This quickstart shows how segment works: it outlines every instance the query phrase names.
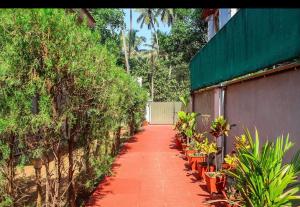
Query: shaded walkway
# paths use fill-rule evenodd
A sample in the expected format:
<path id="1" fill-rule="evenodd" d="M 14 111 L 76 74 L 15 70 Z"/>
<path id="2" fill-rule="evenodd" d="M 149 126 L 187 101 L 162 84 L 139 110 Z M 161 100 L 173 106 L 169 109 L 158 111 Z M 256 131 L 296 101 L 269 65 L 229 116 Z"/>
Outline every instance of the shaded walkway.
<path id="1" fill-rule="evenodd" d="M 202 203 L 209 197 L 207 192 L 203 190 L 205 185 L 196 179 L 185 167 L 186 162 L 180 157 L 181 153 L 173 147 L 173 138 L 175 134 L 171 126 L 166 126 L 152 125 L 144 127 L 143 131 L 139 133 L 126 144 L 114 164 L 114 175 L 111 177 L 107 177 L 99 185 L 91 197 L 88 206 L 115 207 L 194 207 L 209 206 Z"/>

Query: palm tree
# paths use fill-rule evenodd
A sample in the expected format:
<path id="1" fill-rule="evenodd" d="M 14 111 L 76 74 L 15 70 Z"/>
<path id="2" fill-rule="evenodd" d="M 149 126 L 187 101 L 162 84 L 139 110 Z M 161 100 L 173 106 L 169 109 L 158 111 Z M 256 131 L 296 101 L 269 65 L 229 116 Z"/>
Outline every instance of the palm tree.
<path id="1" fill-rule="evenodd" d="M 169 26 L 171 26 L 175 20 L 176 15 L 175 14 L 175 10 L 173 9 L 165 9 L 159 8 L 161 9 L 157 9 L 157 14 L 161 17 L 161 21 L 165 23 Z"/>
<path id="2" fill-rule="evenodd" d="M 150 87 L 151 95 L 151 99 L 154 100 L 154 78 L 156 63 L 156 61 L 158 57 L 158 50 L 157 45 L 154 40 L 153 38 L 152 40 L 152 44 L 143 44 L 146 46 L 150 47 L 150 50 L 148 50 L 141 52 L 138 54 L 140 58 L 141 57 L 146 58 L 149 63 L 150 65 L 151 63 L 151 89 Z"/>
<path id="3" fill-rule="evenodd" d="M 146 38 L 142 36 L 138 36 L 137 34 L 138 30 L 132 30 L 130 34 L 129 32 L 128 41 L 127 39 L 129 47 L 128 49 L 129 53 L 128 51 L 129 60 L 133 51 L 134 54 L 136 54 L 140 51 L 139 47 L 144 43 L 146 42 Z"/>
<path id="4" fill-rule="evenodd" d="M 158 40 L 157 33 L 155 25 L 159 26 L 158 25 L 158 21 L 157 19 L 158 15 L 157 10 L 153 9 L 137 9 L 137 10 L 140 14 L 141 15 L 137 18 L 137 22 L 140 23 L 140 26 L 142 29 L 145 24 L 147 26 L 149 30 L 151 30 L 153 29 L 156 39 L 157 48 L 159 53 L 159 45 Z"/>
<path id="5" fill-rule="evenodd" d="M 126 41 L 125 28 L 123 27 L 122 31 L 121 29 L 123 44 L 123 48 L 125 59 L 126 70 L 129 75 L 130 72 L 130 68 L 128 56 L 127 51 Z"/>
<path id="6" fill-rule="evenodd" d="M 132 9 L 130 9 L 130 24 L 129 37 L 133 36 L 132 35 L 133 28 L 132 27 Z M 131 51 L 132 45 L 131 47 L 131 43 L 129 40 L 129 54 L 128 52 L 129 56 L 128 58 L 130 59 Z"/>

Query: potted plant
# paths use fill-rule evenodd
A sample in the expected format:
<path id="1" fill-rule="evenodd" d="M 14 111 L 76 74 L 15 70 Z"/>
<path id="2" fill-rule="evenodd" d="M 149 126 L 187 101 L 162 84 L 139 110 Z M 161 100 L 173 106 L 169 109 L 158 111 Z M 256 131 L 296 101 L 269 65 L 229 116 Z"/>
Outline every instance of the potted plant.
<path id="1" fill-rule="evenodd" d="M 204 144 L 203 140 L 201 142 L 200 136 L 202 139 L 205 137 L 202 134 L 198 133 L 197 132 L 194 136 L 193 142 L 194 144 L 194 152 L 189 154 L 188 158 L 189 162 L 190 165 L 192 170 L 197 170 L 197 167 L 198 163 L 203 163 L 207 162 L 206 155 L 203 151 L 203 144 Z"/>
<path id="2" fill-rule="evenodd" d="M 224 200 L 226 203 L 226 207 L 239 207 L 240 205 L 240 203 L 242 199 L 240 193 L 239 193 L 234 189 L 234 191 L 232 191 L 233 188 L 230 188 L 230 190 L 224 191 L 222 191 L 222 195 L 223 195 L 225 200 Z"/>
<path id="3" fill-rule="evenodd" d="M 215 171 L 215 166 L 210 164 L 211 160 L 211 155 L 217 151 L 217 147 L 215 142 L 209 143 L 208 138 L 205 138 L 202 143 L 202 153 L 206 155 L 206 163 L 198 163 L 197 169 L 198 169 L 199 174 L 200 178 L 204 178 L 205 176 L 205 172 L 211 172 Z"/>
<path id="4" fill-rule="evenodd" d="M 222 169 L 229 169 L 227 170 L 235 169 L 237 164 L 237 159 L 238 159 L 236 155 L 234 154 L 236 153 L 230 153 L 232 154 L 227 154 L 224 159 L 224 161 L 226 162 L 222 163 Z"/>
<path id="5" fill-rule="evenodd" d="M 210 194 L 220 192 L 225 186 L 226 177 L 224 174 L 224 173 L 218 171 L 214 172 L 208 171 L 204 173 L 207 186 L 208 190 Z M 206 153 L 208 158 L 207 165 L 207 169 L 210 170 L 210 164 L 209 166 L 210 159 L 210 155 L 217 152 L 217 147 L 215 142 L 212 142 L 212 143 L 206 144 L 204 148 L 204 152 Z M 205 142 L 207 143 L 207 141 Z"/>
<path id="6" fill-rule="evenodd" d="M 225 187 L 226 182 L 226 178 L 225 174 L 219 171 L 217 172 L 206 172 L 205 175 L 205 179 L 207 186 L 208 190 L 210 194 L 215 193 L 219 193 L 223 191 Z"/>
<path id="7" fill-rule="evenodd" d="M 196 116 L 199 114 L 193 112 L 189 113 L 190 112 L 179 111 L 178 114 L 178 122 L 177 122 L 175 127 L 182 135 L 182 140 L 185 142 L 182 142 L 182 147 L 184 150 L 189 144 L 190 140 L 193 135 L 195 131 Z M 186 145 L 184 144 L 183 143 L 186 143 Z"/>
<path id="8" fill-rule="evenodd" d="M 198 170 L 198 164 L 205 163 L 207 162 L 207 158 L 206 155 L 201 152 L 196 152 L 192 154 L 191 153 L 189 160 L 190 166 L 192 171 L 193 170 Z M 212 167 L 213 169 L 213 166 Z"/>
<path id="9" fill-rule="evenodd" d="M 225 205 L 223 206 L 230 207 L 238 207 L 242 206 L 241 203 L 242 203 L 242 199 L 241 195 L 235 188 L 231 187 L 227 189 L 226 188 L 226 192 L 225 190 L 221 191 L 222 195 L 225 198 L 223 199 L 218 199 L 210 200 L 207 202 L 208 204 L 217 203 L 222 202 L 220 203 Z"/>
<path id="10" fill-rule="evenodd" d="M 182 147 L 181 144 L 181 133 L 177 133 L 175 136 L 175 144 L 178 149 L 180 149 Z"/>
<path id="11" fill-rule="evenodd" d="M 226 178 L 225 174 L 219 171 L 217 159 L 217 152 L 219 152 L 223 155 L 223 148 L 222 146 L 220 150 L 216 145 L 215 148 L 216 146 L 215 152 L 214 150 L 215 156 L 216 172 L 209 172 L 205 173 L 205 178 L 209 192 L 211 193 L 215 193 L 220 192 L 225 188 Z M 213 121 L 212 121 L 210 134 L 215 138 L 215 142 L 217 142 L 217 139 L 222 136 L 225 135 L 227 136 L 230 129 L 230 125 L 227 122 L 223 117 L 224 116 L 219 116 Z"/>
<path id="12" fill-rule="evenodd" d="M 230 126 L 224 118 L 223 116 L 219 116 L 214 120 L 212 121 L 210 129 L 211 129 L 210 134 L 214 137 L 216 142 L 217 142 L 217 139 L 224 135 L 227 136 L 230 129 Z M 216 168 L 218 171 L 219 167 L 219 163 L 217 161 L 217 153 L 221 153 L 219 154 L 223 155 L 223 147 L 220 148 L 219 147 L 215 155 L 215 160 Z"/>
<path id="13" fill-rule="evenodd" d="M 190 156 L 196 152 L 197 151 L 195 146 L 196 144 L 194 140 L 192 141 L 191 141 L 187 147 L 186 146 L 185 153 L 186 157 L 188 161 L 190 160 Z"/>

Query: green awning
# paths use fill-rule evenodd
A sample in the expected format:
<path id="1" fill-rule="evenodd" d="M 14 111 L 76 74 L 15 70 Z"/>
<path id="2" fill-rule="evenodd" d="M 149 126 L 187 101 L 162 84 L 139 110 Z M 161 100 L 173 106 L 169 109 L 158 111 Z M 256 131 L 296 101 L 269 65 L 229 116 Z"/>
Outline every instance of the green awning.
<path id="1" fill-rule="evenodd" d="M 213 85 L 250 73 L 254 72 L 281 62 L 287 61 L 300 56 L 300 9 L 241 9 L 236 15 L 232 17 L 226 25 L 194 56 L 190 63 L 190 68 L 191 90 L 193 91 Z"/>

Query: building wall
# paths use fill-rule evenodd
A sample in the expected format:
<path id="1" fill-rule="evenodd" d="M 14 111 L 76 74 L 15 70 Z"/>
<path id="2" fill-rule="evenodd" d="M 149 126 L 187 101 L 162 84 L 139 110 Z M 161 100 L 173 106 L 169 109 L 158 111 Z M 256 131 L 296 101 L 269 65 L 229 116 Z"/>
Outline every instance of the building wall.
<path id="1" fill-rule="evenodd" d="M 219 29 L 221 29 L 227 22 L 231 17 L 231 9 L 225 8 L 227 9 L 219 9 Z"/>
<path id="2" fill-rule="evenodd" d="M 215 92 L 212 88 L 212 90 L 202 91 L 204 92 L 194 94 L 193 106 L 194 112 L 200 113 L 201 115 L 197 117 L 197 123 L 196 130 L 200 132 L 202 132 L 208 129 L 208 127 L 207 125 L 211 123 L 212 119 L 214 116 L 215 112 L 214 105 L 214 100 Z M 210 117 L 207 119 L 205 119 L 205 116 L 202 115 L 208 115 Z"/>
<path id="3" fill-rule="evenodd" d="M 207 17 L 207 21 L 208 27 L 207 31 L 208 33 L 207 32 L 208 41 L 216 34 L 216 30 L 215 29 L 213 15 L 211 15 Z"/>
<path id="4" fill-rule="evenodd" d="M 291 70 L 265 77 L 251 80 L 227 86 L 225 94 L 225 118 L 232 124 L 237 124 L 237 126 L 232 129 L 229 136 L 226 140 L 226 152 L 230 152 L 233 148 L 233 137 L 243 133 L 243 127 L 249 128 L 250 132 L 254 132 L 254 126 L 258 129 L 260 135 L 260 139 L 262 143 L 268 139 L 273 140 L 278 136 L 282 135 L 286 136 L 288 132 L 291 140 L 295 143 L 295 145 L 288 155 L 292 155 L 296 150 L 300 149 L 300 112 L 299 108 L 300 104 L 300 70 Z M 292 156 L 286 156 L 290 159 Z"/>

